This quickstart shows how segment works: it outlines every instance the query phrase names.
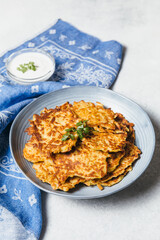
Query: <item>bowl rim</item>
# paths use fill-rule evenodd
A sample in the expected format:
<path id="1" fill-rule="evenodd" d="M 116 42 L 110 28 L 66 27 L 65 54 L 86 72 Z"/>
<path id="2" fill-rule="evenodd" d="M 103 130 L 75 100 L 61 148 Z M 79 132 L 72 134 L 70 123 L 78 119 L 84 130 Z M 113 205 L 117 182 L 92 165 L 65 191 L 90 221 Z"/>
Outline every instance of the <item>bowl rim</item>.
<path id="1" fill-rule="evenodd" d="M 22 49 L 17 51 L 11 54 L 7 59 L 5 63 L 6 71 L 8 75 L 10 78 L 18 83 L 33 83 L 41 81 L 45 81 L 49 79 L 51 77 L 55 70 L 55 58 L 48 52 L 42 49 L 34 48 L 24 48 Z M 9 71 L 8 66 L 11 61 L 17 56 L 24 53 L 28 53 L 26 52 L 35 52 L 40 53 L 49 57 L 51 60 L 53 64 L 53 69 L 48 71 L 49 72 L 45 73 L 46 74 L 39 77 L 33 78 L 31 79 L 18 77 L 11 72 Z"/>
<path id="2" fill-rule="evenodd" d="M 75 195 L 69 195 L 65 192 L 61 193 L 61 191 L 57 190 L 51 191 L 46 189 L 42 187 L 37 183 L 36 183 L 30 178 L 26 175 L 19 165 L 14 156 L 12 145 L 13 129 L 17 119 L 22 112 L 26 111 L 27 107 L 33 104 L 33 102 L 30 103 L 21 110 L 16 117 L 13 122 L 10 130 L 9 137 L 9 144 L 13 158 L 14 159 L 16 164 L 20 170 L 23 175 L 33 184 L 37 187 L 45 192 L 60 196 L 61 197 L 66 197 L 72 199 L 93 199 L 106 197 L 121 191 L 127 188 L 131 185 L 145 172 L 149 165 L 152 159 L 154 154 L 156 141 L 155 132 L 152 122 L 149 116 L 145 110 L 138 104 L 133 100 L 127 97 L 120 93 L 118 93 L 112 90 L 94 86 L 71 86 L 73 87 L 61 89 L 44 94 L 38 97 L 34 102 L 34 105 L 36 100 L 41 100 L 48 95 L 55 93 L 60 92 L 66 91 L 68 89 L 72 89 L 81 88 L 81 89 L 86 88 L 99 89 L 103 91 L 107 91 L 113 93 L 111 94 L 116 95 L 121 98 L 128 101 L 133 104 L 139 109 L 142 111 L 146 118 L 149 123 L 151 129 L 152 135 L 152 149 L 150 153 L 150 157 L 145 165 L 145 166 L 133 180 L 120 188 L 119 190 L 119 188 L 111 192 L 98 195 L 87 196 Z"/>

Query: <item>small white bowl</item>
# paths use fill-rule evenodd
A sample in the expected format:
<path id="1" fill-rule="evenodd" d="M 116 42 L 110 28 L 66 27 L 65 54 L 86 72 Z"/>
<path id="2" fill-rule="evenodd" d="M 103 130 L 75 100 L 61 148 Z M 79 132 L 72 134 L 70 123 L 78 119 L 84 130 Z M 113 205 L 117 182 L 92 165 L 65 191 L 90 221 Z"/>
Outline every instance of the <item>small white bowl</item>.
<path id="1" fill-rule="evenodd" d="M 7 60 L 5 65 L 6 67 L 7 73 L 10 78 L 17 83 L 25 85 L 32 84 L 39 82 L 48 80 L 53 74 L 55 70 L 55 60 L 53 56 L 47 52 L 43 50 L 34 48 L 30 49 L 23 49 L 14 53 L 9 56 Z M 17 76 L 14 71 L 14 74 L 13 71 L 13 66 L 11 71 L 10 63 L 14 60 L 15 63 L 16 56 L 17 57 L 23 54 L 23 58 L 24 60 L 26 56 L 26 62 L 22 62 L 21 64 L 27 63 L 29 54 L 27 53 L 38 53 L 38 54 L 34 54 L 34 59 L 36 59 L 35 56 L 37 55 L 37 62 L 38 60 L 38 55 L 39 57 L 41 53 L 42 54 L 45 56 L 44 60 L 48 58 L 48 59 L 50 62 L 50 67 L 48 70 L 46 65 L 46 70 L 43 66 L 43 70 L 45 71 L 40 72 L 38 76 L 35 75 L 40 71 L 38 71 L 33 73 L 34 77 L 32 78 L 31 76 L 26 78 L 25 73 L 20 73 L 17 70 Z M 16 66 L 15 65 L 14 70 L 17 69 L 18 66 Z M 30 61 L 33 62 L 33 59 L 28 60 Z M 30 71 L 32 70 L 27 70 Z M 25 52 L 25 56 L 24 54 Z M 24 74 L 24 76 L 22 75 Z M 19 76 L 20 75 L 22 76 Z"/>

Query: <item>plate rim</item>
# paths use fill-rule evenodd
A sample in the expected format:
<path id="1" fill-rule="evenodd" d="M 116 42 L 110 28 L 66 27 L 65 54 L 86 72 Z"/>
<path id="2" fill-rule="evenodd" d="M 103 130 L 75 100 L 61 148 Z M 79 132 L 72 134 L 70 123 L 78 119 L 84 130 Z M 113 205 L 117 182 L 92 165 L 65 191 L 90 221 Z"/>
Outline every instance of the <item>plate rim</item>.
<path id="1" fill-rule="evenodd" d="M 156 140 L 154 128 L 150 118 L 146 111 L 138 104 L 133 100 L 121 94 L 114 91 L 113 90 L 95 86 L 71 86 L 69 87 L 60 89 L 43 94 L 42 95 L 38 97 L 30 103 L 25 106 L 17 115 L 13 121 L 10 129 L 9 136 L 9 145 L 12 156 L 16 165 L 17 165 L 21 172 L 26 178 L 28 180 L 38 188 L 43 191 L 49 193 L 60 196 L 61 197 L 66 197 L 72 199 L 93 199 L 106 197 L 121 191 L 126 188 L 128 187 L 136 181 L 145 171 L 148 167 L 153 157 L 153 156 L 155 149 Z M 99 195 L 86 196 L 74 195 L 68 195 L 67 193 L 63 192 L 63 194 L 62 194 L 56 190 L 52 191 L 46 189 L 40 186 L 27 176 L 23 171 L 16 160 L 14 156 L 12 145 L 12 134 L 14 127 L 15 124 L 20 115 L 31 105 L 37 101 L 42 98 L 42 99 L 48 95 L 51 95 L 55 93 L 65 91 L 68 89 L 75 89 L 73 88 L 83 89 L 81 88 L 99 89 L 103 91 L 111 92 L 111 93 L 120 97 L 132 103 L 142 111 L 145 116 L 145 117 L 149 123 L 151 129 L 152 137 L 152 149 L 150 153 L 150 158 L 147 162 L 144 167 L 138 175 L 130 182 L 119 189 L 115 189 L 114 191 L 106 193 Z"/>

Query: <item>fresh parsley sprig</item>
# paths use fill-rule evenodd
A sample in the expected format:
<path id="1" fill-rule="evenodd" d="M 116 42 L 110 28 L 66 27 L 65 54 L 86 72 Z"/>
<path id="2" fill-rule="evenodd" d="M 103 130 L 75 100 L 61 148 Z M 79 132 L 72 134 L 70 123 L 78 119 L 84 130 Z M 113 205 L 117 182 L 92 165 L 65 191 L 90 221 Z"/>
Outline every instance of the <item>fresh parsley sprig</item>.
<path id="1" fill-rule="evenodd" d="M 36 71 L 38 67 L 39 66 L 36 66 L 34 62 L 30 62 L 28 63 L 20 64 L 18 68 L 17 66 L 17 70 L 20 71 L 24 73 L 29 70 Z"/>
<path id="2" fill-rule="evenodd" d="M 62 141 L 66 141 L 66 140 L 70 139 L 74 140 L 75 138 L 74 134 L 72 133 L 75 132 L 76 132 L 81 141 L 84 137 L 90 136 L 91 135 L 93 130 L 94 130 L 93 128 L 87 125 L 87 121 L 89 120 L 83 120 L 85 121 L 80 121 L 76 124 L 77 128 L 73 127 L 68 129 L 65 129 L 65 130 L 67 133 L 63 135 L 62 140 Z"/>
<path id="3" fill-rule="evenodd" d="M 85 121 L 81 121 L 76 124 L 77 126 L 77 132 L 78 136 L 82 141 L 83 137 L 86 137 L 90 135 L 94 129 L 93 128 L 88 126 L 87 123 L 88 120 L 83 120 Z"/>

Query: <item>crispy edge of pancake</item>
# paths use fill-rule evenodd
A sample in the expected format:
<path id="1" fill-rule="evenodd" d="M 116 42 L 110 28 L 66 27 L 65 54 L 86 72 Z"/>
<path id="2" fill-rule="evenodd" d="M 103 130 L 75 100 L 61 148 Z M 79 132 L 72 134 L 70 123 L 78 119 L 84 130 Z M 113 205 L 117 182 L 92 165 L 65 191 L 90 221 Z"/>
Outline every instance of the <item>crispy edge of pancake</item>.
<path id="1" fill-rule="evenodd" d="M 74 177 L 70 178 L 70 176 L 64 183 L 60 183 L 57 178 L 56 175 L 56 171 L 54 175 L 52 171 L 51 172 L 47 171 L 44 167 L 43 169 L 43 163 L 34 163 L 32 168 L 36 170 L 36 176 L 42 181 L 51 185 L 51 186 L 54 190 L 58 190 L 69 191 L 71 189 L 72 189 L 78 184 L 85 181 L 85 179 L 78 177 Z"/>
<path id="2" fill-rule="evenodd" d="M 45 164 L 46 168 L 50 166 L 50 169 L 54 168 L 58 169 L 57 176 L 57 177 L 61 183 L 65 182 L 68 177 L 72 177 L 77 176 L 83 178 L 92 179 L 97 178 L 101 178 L 106 175 L 107 171 L 107 167 L 108 165 L 106 159 L 109 155 L 101 151 L 92 151 L 82 143 L 80 143 L 80 144 L 76 149 L 71 151 L 72 152 L 64 153 L 54 154 L 52 159 L 46 159 Z"/>
<path id="3" fill-rule="evenodd" d="M 81 145 L 76 148 L 77 149 L 70 151 L 72 152 L 66 153 L 54 154 L 52 158 L 46 158 L 44 162 L 43 162 L 39 165 L 40 169 L 46 172 L 47 172 L 53 176 L 55 176 L 59 183 L 65 183 L 65 180 L 66 182 L 68 178 L 74 177 L 78 177 L 88 179 L 88 180 L 96 178 L 100 178 L 106 175 L 107 171 L 107 165 L 108 165 L 106 160 L 107 156 L 107 154 L 101 151 L 90 151 L 90 149 L 86 148 L 86 146 L 81 143 Z M 39 173 L 37 173 L 37 175 L 41 180 L 45 180 L 40 177 Z M 45 174 L 44 177 L 46 177 Z"/>
<path id="4" fill-rule="evenodd" d="M 122 159 L 122 156 L 123 158 L 125 154 L 125 150 L 122 150 L 124 151 L 114 153 L 110 153 L 110 157 L 108 158 L 107 159 L 108 165 L 108 169 L 107 173 L 113 172 L 119 164 L 121 159 Z"/>
<path id="5" fill-rule="evenodd" d="M 40 162 L 46 161 L 45 160 L 46 158 L 41 151 L 41 149 L 37 146 L 37 142 L 34 140 L 34 136 L 32 136 L 30 140 L 26 143 L 24 148 L 23 151 L 23 155 L 25 159 L 33 163 Z"/>
<path id="6" fill-rule="evenodd" d="M 106 187 L 104 186 L 110 187 L 118 183 L 123 180 L 123 179 L 126 175 L 128 172 L 132 171 L 132 166 L 130 166 L 126 168 L 124 173 L 120 175 L 117 177 L 113 178 L 110 180 L 104 183 L 102 183 L 102 187 L 103 186 Z"/>
<path id="7" fill-rule="evenodd" d="M 29 120 L 30 124 L 30 127 L 29 127 L 24 131 L 31 135 L 35 137 L 37 146 L 41 152 L 47 156 L 52 152 L 56 153 L 63 152 L 67 152 L 71 150 L 74 145 L 75 147 L 78 137 L 75 133 L 74 135 L 74 139 L 69 139 L 65 141 L 62 141 L 62 135 L 66 133 L 65 129 L 72 127 L 74 127 L 72 126 L 81 120 L 81 119 L 77 117 L 77 116 L 72 110 L 72 105 L 67 102 L 59 107 L 57 107 L 54 109 L 48 109 L 44 108 L 41 112 L 40 115 L 36 114 L 33 115 L 33 120 Z M 55 127 L 53 124 L 53 129 L 51 129 L 51 133 L 52 135 L 54 129 L 59 135 L 59 136 L 56 141 L 55 134 L 53 138 L 47 132 L 49 140 L 47 139 L 48 143 L 45 143 L 44 133 L 42 133 L 44 128 L 43 124 L 47 124 L 49 130 L 49 124 L 51 120 L 51 123 L 53 119 L 55 120 L 54 114 L 59 113 L 67 112 L 73 115 L 73 119 L 71 118 L 69 122 L 63 127 L 61 125 L 61 129 L 58 130 L 56 125 L 55 123 Z M 31 139 L 27 142 L 31 144 L 32 144 L 32 140 Z M 53 115 L 50 120 L 50 114 Z M 41 125 L 42 125 L 42 129 L 39 129 Z M 55 141 L 53 141 L 54 139 L 55 137 Z M 49 120 L 46 119 L 49 118 Z M 61 132 L 58 131 L 62 130 L 61 131 Z"/>
<path id="8" fill-rule="evenodd" d="M 100 102 L 96 102 L 96 104 L 95 104 L 91 102 L 86 102 L 83 100 L 81 100 L 81 101 L 73 103 L 73 108 L 76 114 L 83 120 L 88 120 L 88 125 L 89 125 L 100 132 L 104 132 L 107 130 L 112 129 L 110 130 L 115 130 L 115 126 L 114 113 L 111 109 L 112 108 L 105 108 Z"/>
<path id="9" fill-rule="evenodd" d="M 59 182 L 57 178 L 56 177 L 55 172 L 53 175 L 53 172 L 46 171 L 43 167 L 43 164 L 45 164 L 41 162 L 39 163 L 34 163 L 32 167 L 36 170 L 36 177 L 42 181 L 42 182 L 49 183 L 52 187 L 54 190 L 58 189 L 60 183 Z"/>
<path id="10" fill-rule="evenodd" d="M 127 165 L 124 166 L 124 168 L 120 166 L 115 170 L 116 174 L 113 173 L 112 175 L 105 179 L 105 181 L 101 181 L 101 179 L 100 179 L 97 181 L 91 180 L 87 180 L 86 182 L 85 178 L 83 178 L 76 176 L 72 178 L 70 177 L 63 183 L 59 183 L 58 179 L 54 176 L 53 178 L 53 172 L 50 176 L 47 171 L 40 172 L 40 174 L 36 172 L 36 176 L 42 181 L 50 183 L 53 189 L 59 189 L 64 191 L 68 191 L 76 186 L 77 184 L 82 183 L 83 183 L 88 186 L 95 185 L 101 190 L 104 188 L 101 186 L 107 186 L 109 187 L 121 181 L 128 172 L 132 170 L 132 163 L 138 158 L 135 156 L 136 159 L 135 159 L 131 161 L 129 160 Z M 37 163 L 33 165 L 33 168 L 37 170 L 34 166 L 37 165 L 42 165 L 42 163 Z M 135 148 L 137 149 L 137 154 L 140 154 L 140 150 L 134 145 Z M 125 160 L 122 163 L 122 165 L 127 162 L 125 158 L 121 161 Z M 130 145 L 131 148 L 131 144 L 133 146 L 131 143 L 127 143 Z"/>
<path id="11" fill-rule="evenodd" d="M 131 142 L 132 143 L 136 142 L 135 141 L 135 131 L 133 127 L 134 127 L 134 124 L 129 122 L 121 113 L 115 113 L 115 116 L 114 116 L 117 128 L 120 130 L 126 131 L 127 133 L 127 141 Z"/>
<path id="12" fill-rule="evenodd" d="M 138 148 L 138 147 L 133 144 L 129 142 L 128 142 L 126 147 L 127 151 L 126 155 L 122 158 L 118 167 L 112 172 L 108 174 L 108 172 L 103 178 L 99 179 L 90 180 L 86 182 L 88 186 L 98 184 L 102 185 L 102 183 L 105 183 L 112 179 L 124 174 L 125 170 L 133 164 L 133 162 L 137 160 L 138 159 L 141 152 Z"/>
<path id="13" fill-rule="evenodd" d="M 111 179 L 106 182 L 98 183 L 92 183 L 84 182 L 85 185 L 90 186 L 97 185 L 97 187 L 101 190 L 103 190 L 103 187 L 110 187 L 118 183 L 123 180 L 123 179 L 126 175 L 128 172 L 132 171 L 132 166 L 130 166 L 126 168 L 123 174 L 120 175 Z"/>
<path id="14" fill-rule="evenodd" d="M 68 178 L 65 183 L 59 185 L 59 189 L 64 191 L 68 191 L 74 188 L 75 188 L 76 185 L 80 183 L 82 183 L 86 180 L 85 179 L 78 177 L 74 176 L 76 177 Z"/>
<path id="15" fill-rule="evenodd" d="M 103 183 L 99 183 L 95 184 L 100 190 L 103 190 L 103 187 L 108 186 L 106 187 L 110 187 L 118 183 L 123 180 L 124 177 L 126 176 L 128 172 L 132 171 L 132 166 L 130 166 L 126 168 L 123 174 L 122 174 L 117 177 L 111 178 L 113 179 L 106 181 L 108 182 Z M 77 177 L 73 177 L 75 178 L 66 179 L 68 180 L 63 184 L 59 186 L 59 189 L 65 191 L 69 191 L 71 189 L 75 188 L 77 184 L 82 183 L 87 186 L 85 183 L 85 179 Z"/>
<path id="16" fill-rule="evenodd" d="M 119 166 L 117 166 L 117 168 L 112 172 L 111 173 L 106 175 L 107 176 L 102 179 L 103 183 L 104 182 L 108 181 L 113 178 L 118 176 L 124 173 L 125 169 L 132 165 L 134 161 L 135 162 L 138 159 L 141 152 L 138 148 L 138 147 L 133 144 L 128 142 L 126 147 L 126 151 L 124 156 L 121 160 Z"/>
<path id="17" fill-rule="evenodd" d="M 127 136 L 125 132 L 115 133 L 108 132 L 103 133 L 99 132 L 94 132 L 94 133 L 90 138 L 86 138 L 82 139 L 83 143 L 90 148 L 96 150 L 98 150 L 106 152 L 116 152 L 123 151 L 125 146 L 126 146 L 126 138 Z"/>

